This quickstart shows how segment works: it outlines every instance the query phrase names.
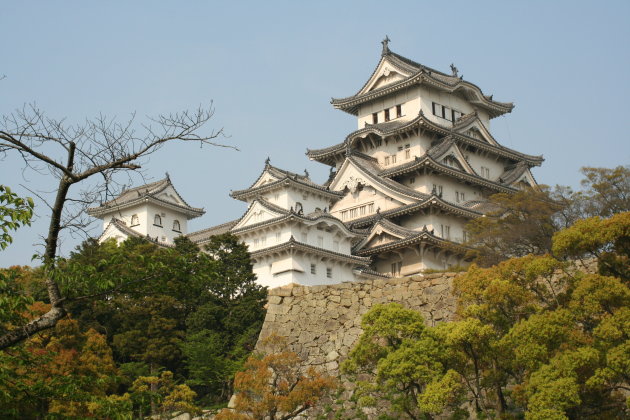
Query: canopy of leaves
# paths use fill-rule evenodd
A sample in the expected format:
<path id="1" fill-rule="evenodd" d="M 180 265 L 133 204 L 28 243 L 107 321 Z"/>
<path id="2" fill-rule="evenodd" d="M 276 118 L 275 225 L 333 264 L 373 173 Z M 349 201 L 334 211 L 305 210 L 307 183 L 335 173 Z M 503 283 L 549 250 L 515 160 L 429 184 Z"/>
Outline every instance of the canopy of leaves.
<path id="1" fill-rule="evenodd" d="M 256 284 L 246 246 L 230 235 L 213 238 L 206 253 L 186 239 L 177 239 L 175 248 L 162 248 L 143 240 L 132 238 L 118 246 L 114 241 L 99 244 L 95 241 L 84 242 L 69 258 L 59 260 L 56 267 L 47 271 L 17 267 L 0 271 L 0 305 L 0 331 L 10 331 L 27 323 L 34 317 L 46 312 L 47 304 L 36 302 L 37 311 L 30 310 L 34 301 L 48 296 L 40 290 L 43 276 L 54 276 L 68 300 L 67 307 L 73 321 L 62 320 L 54 330 L 35 335 L 23 344 L 1 354 L 7 361 L 0 369 L 0 382 L 5 378 L 18 378 L 17 385 L 2 389 L 7 400 L 16 401 L 15 410 L 25 404 L 33 407 L 26 417 L 49 415 L 104 418 L 122 413 L 155 414 L 194 408 L 199 403 L 208 405 L 226 401 L 231 394 L 234 376 L 253 349 L 265 315 L 266 289 Z M 71 402 L 66 396 L 57 402 L 59 392 L 69 392 L 70 386 L 82 389 Z M 66 331 L 69 321 L 72 326 L 73 339 L 63 339 L 64 346 L 52 345 L 70 335 Z M 4 300 L 2 296 L 18 296 L 21 300 Z M 95 363 L 100 367 L 89 370 L 89 363 Z M 69 366 L 60 367 L 59 357 Z M 19 368 L 29 365 L 38 369 Z M 150 387 L 145 394 L 143 385 Z"/>
<path id="2" fill-rule="evenodd" d="M 457 321 L 426 328 L 420 315 L 397 304 L 373 307 L 363 318 L 363 334 L 342 368 L 358 382 L 355 396 L 362 405 L 378 407 L 378 413 L 414 419 L 429 418 L 435 414 L 467 417 L 545 419 L 621 419 L 630 416 L 630 292 L 627 275 L 629 213 L 619 213 L 608 219 L 594 218 L 584 220 L 555 235 L 552 245 L 556 255 L 572 257 L 590 256 L 598 258 L 600 273 L 577 271 L 572 264 L 549 256 L 528 256 L 510 259 L 490 268 L 472 267 L 454 280 L 454 290 L 458 298 Z M 461 404 L 467 398 L 473 404 Z"/>

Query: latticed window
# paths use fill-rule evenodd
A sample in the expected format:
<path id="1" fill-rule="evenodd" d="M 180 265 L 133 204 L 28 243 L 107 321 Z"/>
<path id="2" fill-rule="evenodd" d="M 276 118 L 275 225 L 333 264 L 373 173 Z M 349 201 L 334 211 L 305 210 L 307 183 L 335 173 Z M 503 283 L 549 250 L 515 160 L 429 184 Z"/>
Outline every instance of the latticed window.
<path id="1" fill-rule="evenodd" d="M 154 219 L 154 223 L 152 223 L 156 226 L 162 227 L 162 219 L 160 215 L 159 214 L 155 214 Z"/>
<path id="2" fill-rule="evenodd" d="M 173 222 L 173 226 L 172 230 L 177 232 L 181 232 L 181 228 L 180 223 L 178 220 L 174 220 Z"/>

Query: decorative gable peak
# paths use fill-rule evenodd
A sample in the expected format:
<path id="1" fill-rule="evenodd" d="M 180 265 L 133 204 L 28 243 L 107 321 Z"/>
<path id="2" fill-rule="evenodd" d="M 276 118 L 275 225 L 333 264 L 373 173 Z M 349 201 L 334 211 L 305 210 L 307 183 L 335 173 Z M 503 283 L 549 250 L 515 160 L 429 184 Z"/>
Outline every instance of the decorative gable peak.
<path id="1" fill-rule="evenodd" d="M 184 214 L 189 219 L 201 216 L 205 213 L 204 209 L 191 207 L 176 190 L 171 181 L 169 174 L 167 172 L 165 178 L 161 180 L 143 185 L 134 188 L 123 190 L 119 196 L 102 204 L 98 207 L 90 208 L 87 210 L 88 214 L 94 217 L 103 218 L 114 213 L 117 213 L 126 208 L 132 207 L 149 201 L 158 206 L 168 208 L 174 211 Z"/>

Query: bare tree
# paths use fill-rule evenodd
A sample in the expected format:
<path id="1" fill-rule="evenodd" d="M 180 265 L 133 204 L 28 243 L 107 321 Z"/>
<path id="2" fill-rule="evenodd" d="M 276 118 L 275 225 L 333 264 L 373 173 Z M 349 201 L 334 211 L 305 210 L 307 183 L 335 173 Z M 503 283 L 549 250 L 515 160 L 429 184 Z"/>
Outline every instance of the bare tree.
<path id="1" fill-rule="evenodd" d="M 67 301 L 52 273 L 56 264 L 60 233 L 64 229 L 80 230 L 86 227 L 84 207 L 98 201 L 98 197 L 106 197 L 120 189 L 121 185 L 114 176 L 119 173 L 141 170 L 142 159 L 154 153 L 167 143 L 178 141 L 225 147 L 232 147 L 215 142 L 223 134 L 222 129 L 203 130 L 214 113 L 213 107 L 160 116 L 143 124 L 136 123 L 135 115 L 123 123 L 101 116 L 77 126 L 67 126 L 65 121 L 48 118 L 34 106 L 27 106 L 1 119 L 0 123 L 0 159 L 18 155 L 24 163 L 25 169 L 53 175 L 58 181 L 53 194 L 54 198 L 47 203 L 50 211 L 50 222 L 45 238 L 42 258 L 46 272 L 46 286 L 51 306 L 48 312 L 23 326 L 0 336 L 0 350 L 15 345 L 36 332 L 53 327 L 66 313 L 64 305 Z M 85 187 L 75 192 L 74 184 L 80 184 Z M 73 212 L 68 210 L 77 204 Z"/>

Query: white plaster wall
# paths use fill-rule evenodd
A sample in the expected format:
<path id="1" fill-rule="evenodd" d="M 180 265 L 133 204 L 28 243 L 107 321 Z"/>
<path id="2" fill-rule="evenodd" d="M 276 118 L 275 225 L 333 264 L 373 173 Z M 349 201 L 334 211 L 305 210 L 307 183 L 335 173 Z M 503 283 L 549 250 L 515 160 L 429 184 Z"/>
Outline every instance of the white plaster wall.
<path id="1" fill-rule="evenodd" d="M 328 260 L 319 256 L 304 253 L 300 253 L 291 257 L 288 254 L 274 259 L 267 257 L 260 257 L 254 264 L 253 270 L 257 277 L 258 284 L 272 288 L 282 286 L 290 283 L 294 283 L 311 286 L 314 285 L 335 284 L 345 281 L 352 281 L 356 280 L 351 265 L 334 261 Z M 310 273 L 311 264 L 315 264 L 316 271 L 315 275 Z M 332 278 L 327 277 L 327 268 L 332 268 Z M 293 270 L 286 271 L 288 267 L 293 267 Z"/>
<path id="2" fill-rule="evenodd" d="M 497 180 L 504 171 L 505 165 L 506 167 L 506 162 L 501 160 L 497 161 L 494 157 L 486 156 L 479 154 L 475 153 L 465 152 L 465 154 L 469 163 L 475 172 L 479 175 L 485 177 L 481 172 L 481 167 L 483 166 L 489 169 L 490 175 L 488 179 L 493 180 Z"/>
<path id="3" fill-rule="evenodd" d="M 406 139 L 395 140 L 390 138 L 388 142 L 383 141 L 381 146 L 372 148 L 368 147 L 366 153 L 378 160 L 379 165 L 384 168 L 387 168 L 407 163 L 417 157 L 423 156 L 431 146 L 431 140 L 426 137 L 413 136 Z M 405 146 L 409 145 L 410 157 L 406 159 Z M 396 154 L 396 162 L 395 164 L 391 162 L 391 156 Z M 388 155 L 390 158 L 390 164 L 386 166 L 385 159 Z M 403 151 L 398 151 L 399 147 L 403 147 Z"/>
<path id="4" fill-rule="evenodd" d="M 428 175 L 416 175 L 414 184 L 409 184 L 408 179 L 405 183 L 406 186 L 412 187 L 417 191 L 428 194 L 432 193 L 433 184 L 442 185 L 443 189 L 442 199 L 449 202 L 460 205 L 464 203 L 460 200 L 459 204 L 456 200 L 456 191 L 465 193 L 465 201 L 478 200 L 483 198 L 480 188 L 471 186 L 457 181 L 453 178 L 443 175 L 432 174 Z"/>
<path id="5" fill-rule="evenodd" d="M 387 196 L 370 186 L 365 186 L 362 190 L 354 193 L 349 192 L 340 200 L 335 204 L 331 210 L 331 214 L 337 218 L 346 222 L 355 219 L 375 214 L 377 210 L 384 211 L 401 206 L 402 203 Z M 342 218 L 342 212 L 348 210 L 361 207 L 361 206 L 366 205 L 366 213 L 363 215 L 359 214 L 353 218 L 349 217 L 344 220 Z M 374 203 L 374 210 L 371 214 L 367 205 L 370 203 Z"/>
<path id="6" fill-rule="evenodd" d="M 158 238 L 158 242 L 163 242 L 172 244 L 175 238 L 179 236 L 187 233 L 187 217 L 183 214 L 169 209 L 165 209 L 152 203 L 147 203 L 145 208 L 146 215 L 144 216 L 147 224 L 147 234 L 152 238 Z M 155 214 L 161 215 L 162 223 L 162 227 L 156 226 L 153 224 Z M 176 232 L 172 230 L 174 220 L 178 220 L 180 223 L 180 228 L 181 232 Z"/>
<path id="7" fill-rule="evenodd" d="M 410 215 L 401 220 L 400 225 L 407 228 L 421 231 L 425 225 L 428 231 L 434 230 L 434 235 L 446 239 L 457 242 L 463 242 L 464 234 L 464 228 L 467 221 L 466 219 L 448 214 L 443 213 L 437 214 L 429 214 L 423 215 L 416 213 L 417 214 Z M 441 225 L 448 226 L 450 227 L 450 237 L 443 236 L 442 233 Z"/>
<path id="8" fill-rule="evenodd" d="M 364 128 L 366 123 L 373 124 L 372 113 L 378 113 L 378 123 L 385 122 L 384 117 L 384 110 L 390 108 L 390 121 L 400 120 L 405 121 L 413 119 L 418 116 L 420 108 L 419 91 L 418 87 L 411 87 L 406 89 L 361 105 L 358 111 L 358 120 L 357 124 L 358 129 Z M 402 104 L 402 117 L 396 119 L 396 112 L 395 105 Z"/>
<path id="9" fill-rule="evenodd" d="M 434 115 L 433 114 L 432 102 L 436 102 L 437 103 L 466 114 L 470 113 L 477 109 L 479 114 L 478 114 L 481 121 L 488 130 L 490 127 L 488 114 L 484 111 L 478 109 L 472 105 L 464 98 L 456 94 L 451 94 L 446 92 L 442 92 L 425 86 L 420 86 L 420 97 L 421 107 L 425 116 L 430 120 L 444 126 L 451 126 L 453 122 Z"/>
<path id="10" fill-rule="evenodd" d="M 421 256 L 420 253 L 410 249 L 408 249 L 403 252 L 402 258 L 403 264 L 400 271 L 400 276 L 408 276 L 416 274 L 428 269 L 438 270 L 442 270 L 459 265 L 466 265 L 466 263 L 459 257 L 443 252 L 435 252 L 432 250 L 425 251 Z M 402 260 L 400 255 L 389 254 L 378 259 L 375 264 L 376 271 L 387 274 L 391 274 L 392 264 L 396 264 Z"/>

